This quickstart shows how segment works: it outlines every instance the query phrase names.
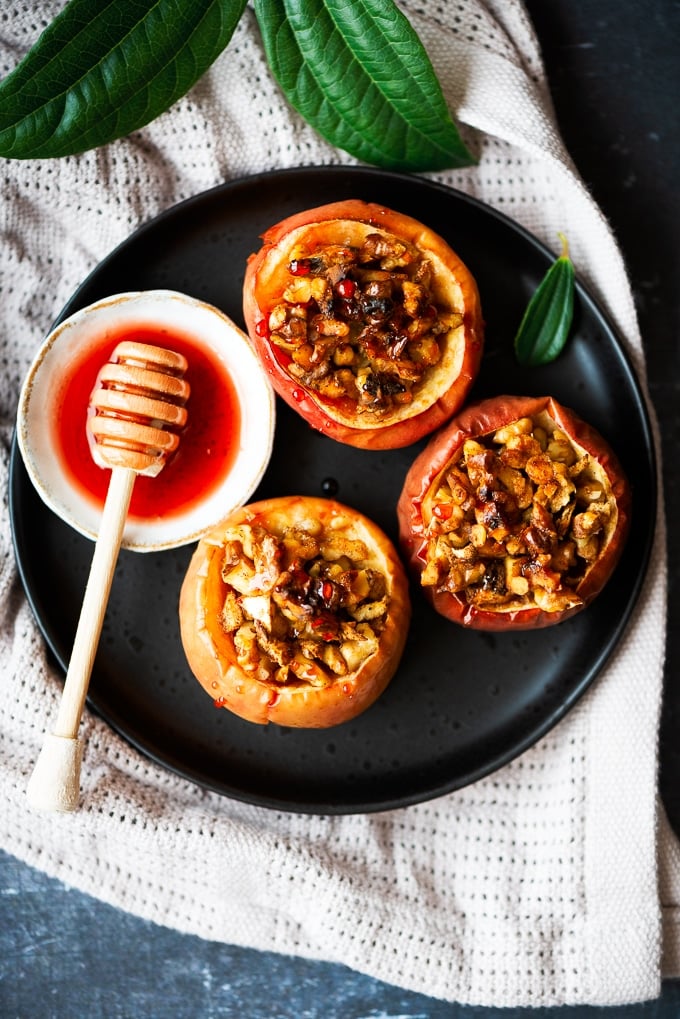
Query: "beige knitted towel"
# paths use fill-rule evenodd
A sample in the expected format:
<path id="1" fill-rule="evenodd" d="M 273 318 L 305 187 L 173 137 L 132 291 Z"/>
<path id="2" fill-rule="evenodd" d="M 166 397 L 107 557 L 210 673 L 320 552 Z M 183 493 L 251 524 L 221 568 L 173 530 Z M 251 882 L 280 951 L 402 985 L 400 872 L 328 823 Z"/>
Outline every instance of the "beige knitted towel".
<path id="1" fill-rule="evenodd" d="M 458 1002 L 494 1005 L 631 1002 L 658 995 L 663 962 L 666 972 L 680 972 L 679 915 L 680 855 L 657 804 L 656 745 L 664 647 L 665 591 L 664 525 L 661 513 L 648 577 L 632 622 L 610 664 L 578 706 L 537 745 L 484 781 L 431 802 L 382 814 L 329 817 L 289 815 L 239 803 L 202 790 L 146 760 L 88 712 L 82 727 L 86 744 L 82 810 L 67 816 L 36 815 L 26 805 L 25 786 L 47 726 L 55 714 L 60 688 L 16 576 L 6 507 L 0 529 L 1 796 L 0 845 L 9 852 L 70 884 L 140 916 L 215 940 L 336 961 L 399 985 Z M 321 140 L 286 106 L 267 68 L 252 11 L 248 9 L 228 49 L 186 98 L 135 136 L 74 159 L 3 163 L 0 251 L 2 487 L 6 492 L 9 446 L 20 383 L 45 331 L 87 272 L 137 225 L 179 201 L 223 181 L 270 168 L 351 161 Z M 644 357 L 621 255 L 606 223 L 586 192 L 557 135 L 537 45 L 520 0 L 405 0 L 403 7 L 427 46 L 454 114 L 481 155 L 478 167 L 435 176 L 505 212 L 550 245 L 568 222 L 571 251 L 581 274 L 617 325 L 644 386 Z M 14 4 L 5 13 L 0 29 L 1 69 L 7 73 L 35 40 L 41 27 L 27 5 Z M 40 13 L 47 20 L 63 6 L 59 0 L 43 0 Z"/>

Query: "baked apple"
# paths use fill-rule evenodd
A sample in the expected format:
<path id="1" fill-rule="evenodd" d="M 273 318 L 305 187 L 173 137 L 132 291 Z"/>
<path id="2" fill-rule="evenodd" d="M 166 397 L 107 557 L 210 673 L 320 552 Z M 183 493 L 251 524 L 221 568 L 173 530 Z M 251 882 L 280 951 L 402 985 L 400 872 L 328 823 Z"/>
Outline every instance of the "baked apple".
<path id="1" fill-rule="evenodd" d="M 500 396 L 467 408 L 434 437 L 413 463 L 407 475 L 398 504 L 400 542 L 427 598 L 441 615 L 467 627 L 490 630 L 535 628 L 556 624 L 584 608 L 602 590 L 620 557 L 629 529 L 631 498 L 628 484 L 616 456 L 600 434 L 552 398 Z"/>
<path id="2" fill-rule="evenodd" d="M 179 614 L 183 646 L 192 672 L 217 704 L 252 722 L 321 729 L 349 720 L 368 708 L 385 689 L 400 662 L 411 617 L 407 578 L 395 548 L 378 526 L 361 514 L 333 500 L 309 497 L 279 497 L 256 502 L 232 512 L 223 523 L 198 543 L 181 588 Z"/>
<path id="3" fill-rule="evenodd" d="M 262 249 L 248 260 L 244 283 L 244 316 L 248 332 L 278 394 L 314 427 L 336 440 L 360 448 L 386 449 L 407 446 L 435 430 L 460 408 L 478 372 L 483 346 L 483 326 L 476 282 L 467 267 L 443 239 L 417 220 L 379 205 L 352 199 L 300 212 L 265 231 Z"/>

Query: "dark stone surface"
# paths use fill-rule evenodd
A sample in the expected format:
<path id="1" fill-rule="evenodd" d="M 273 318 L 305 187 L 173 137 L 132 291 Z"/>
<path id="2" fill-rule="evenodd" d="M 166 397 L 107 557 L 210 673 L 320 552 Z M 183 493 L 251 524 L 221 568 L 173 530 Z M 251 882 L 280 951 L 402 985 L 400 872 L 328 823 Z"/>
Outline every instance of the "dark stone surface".
<path id="1" fill-rule="evenodd" d="M 0 1015 L 5 1019 L 261 1019 L 527 1019 L 676 1019 L 680 1012 L 680 981 L 667 983 L 658 1001 L 610 1009 L 592 1007 L 520 1009 L 484 1008 L 447 1003 L 385 984 L 339 965 L 250 950 L 209 942 L 153 925 L 83 895 L 0 853 Z"/>
<path id="2" fill-rule="evenodd" d="M 661 738 L 661 792 L 673 826 L 680 832 L 680 642 L 678 637 L 680 537 L 673 524 L 679 513 L 680 493 L 675 458 L 680 432 L 679 396 L 680 382 L 678 227 L 680 217 L 676 188 L 680 173 L 678 126 L 680 6 L 675 0 L 582 0 L 578 5 L 566 0 L 528 0 L 527 5 L 541 40 L 560 125 L 575 162 L 618 236 L 631 276 L 648 358 L 650 387 L 664 438 L 666 502 L 669 522 L 670 627 Z M 0 1016 L 24 1019 L 60 1019 L 136 1017 L 279 1019 L 358 1019 L 362 1017 L 420 1017 L 424 1019 L 519 1019 L 526 1010 L 485 1009 L 445 1004 L 420 995 L 406 993 L 333 964 L 313 962 L 215 944 L 160 928 L 108 907 L 0 854 Z M 587 1019 L 604 1015 L 622 1019 L 675 1019 L 680 1013 L 680 982 L 668 982 L 659 1001 L 613 1009 L 571 1008 L 531 1010 L 534 1019 Z"/>

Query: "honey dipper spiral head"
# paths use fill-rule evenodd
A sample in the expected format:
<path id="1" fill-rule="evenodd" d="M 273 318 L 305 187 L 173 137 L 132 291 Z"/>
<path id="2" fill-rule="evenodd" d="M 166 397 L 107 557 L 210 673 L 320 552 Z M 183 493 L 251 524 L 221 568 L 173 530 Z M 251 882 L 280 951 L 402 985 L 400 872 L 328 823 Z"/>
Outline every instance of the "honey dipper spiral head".
<path id="1" fill-rule="evenodd" d="M 116 346 L 109 361 L 100 369 L 89 403 L 87 423 L 87 434 L 93 458 L 98 465 L 107 468 L 124 467 L 146 476 L 156 476 L 179 445 L 179 435 L 187 420 L 186 402 L 191 389 L 183 377 L 188 365 L 183 355 L 164 348 L 133 341 L 123 341 Z"/>

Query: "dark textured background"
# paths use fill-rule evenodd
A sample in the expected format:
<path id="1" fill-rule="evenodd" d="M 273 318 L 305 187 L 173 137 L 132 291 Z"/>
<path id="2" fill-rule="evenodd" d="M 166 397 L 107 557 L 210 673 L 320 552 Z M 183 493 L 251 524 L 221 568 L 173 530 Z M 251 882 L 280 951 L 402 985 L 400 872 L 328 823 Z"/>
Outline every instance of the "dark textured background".
<path id="1" fill-rule="evenodd" d="M 677 109 L 680 96 L 680 2 L 670 0 L 526 0 L 541 41 L 560 126 L 567 145 L 581 173 L 613 227 L 627 261 L 648 358 L 650 390 L 662 429 L 669 538 L 669 638 L 660 750 L 660 789 L 673 826 L 680 833 L 680 656 L 678 586 L 680 571 L 680 531 L 673 525 L 680 512 L 680 491 L 675 464 L 680 433 L 679 206 L 675 193 L 680 175 L 680 144 Z M 528 1013 L 520 1009 L 488 1009 L 446 1004 L 385 985 L 339 966 L 238 949 L 181 935 L 112 909 L 0 854 L 0 1016 L 4 1019 L 128 1019 L 216 1019 L 223 1016 L 256 1019 L 515 1019 Z M 680 1014 L 680 982 L 668 982 L 659 1001 L 610 1009 L 588 1007 L 531 1010 L 534 1019 L 653 1019 L 676 1019 Z"/>

